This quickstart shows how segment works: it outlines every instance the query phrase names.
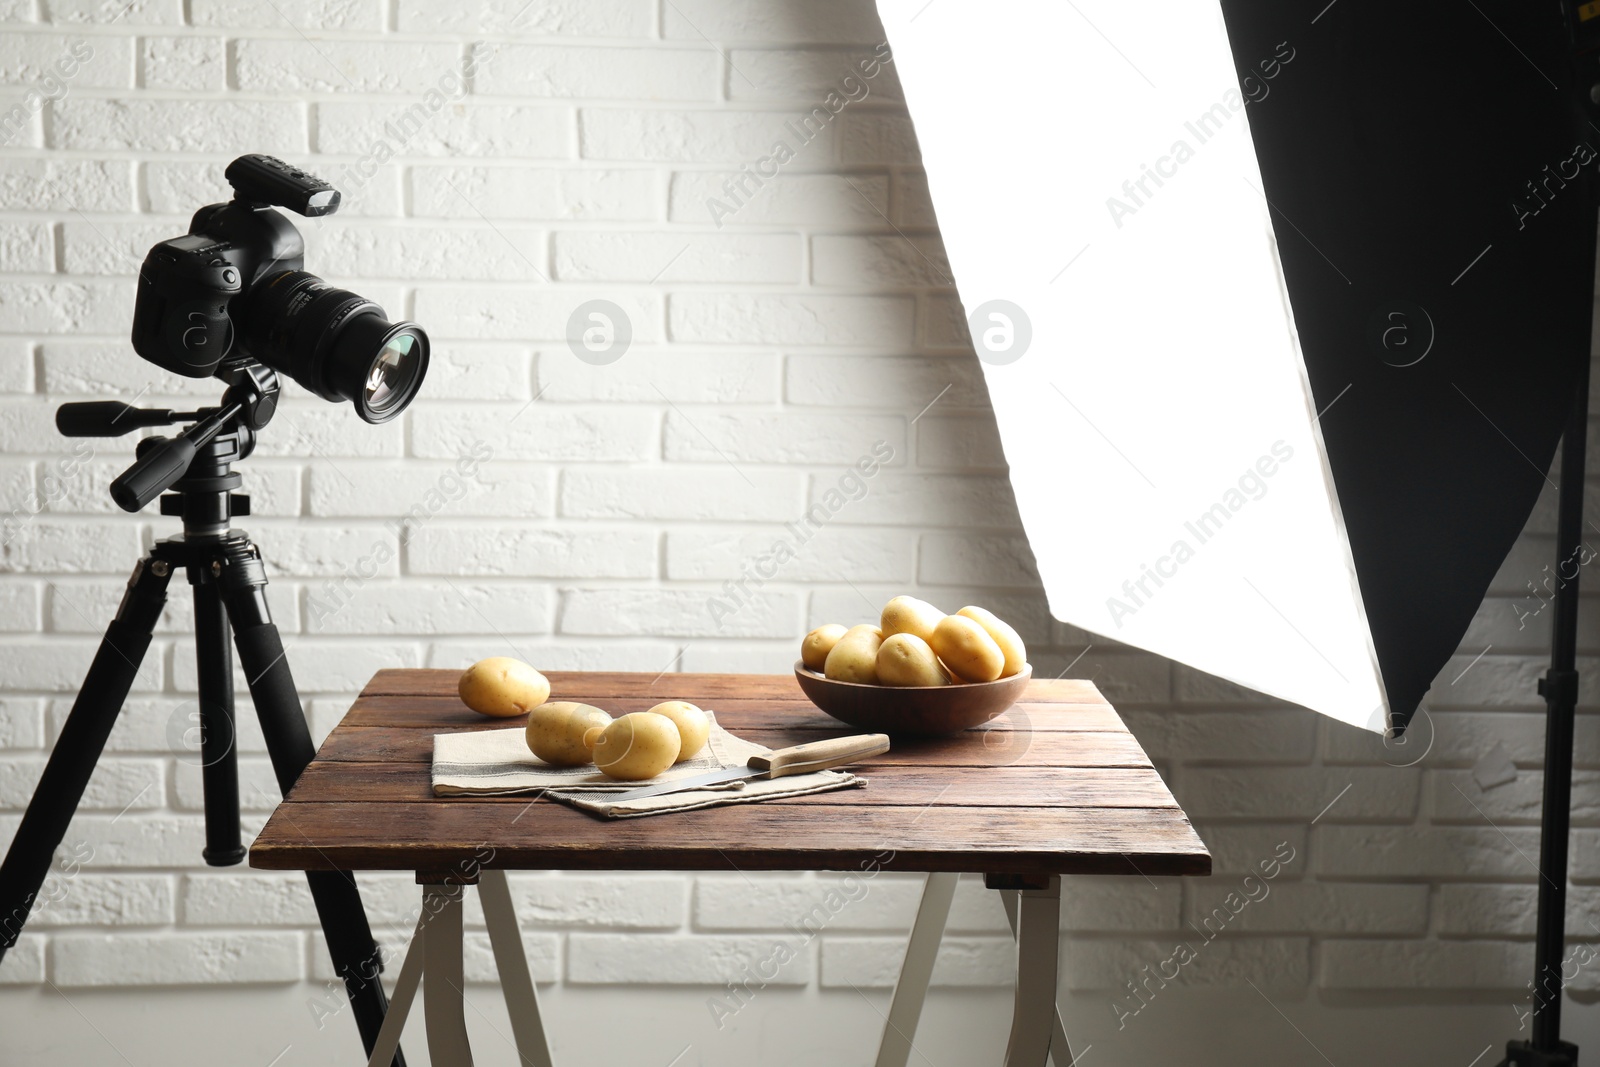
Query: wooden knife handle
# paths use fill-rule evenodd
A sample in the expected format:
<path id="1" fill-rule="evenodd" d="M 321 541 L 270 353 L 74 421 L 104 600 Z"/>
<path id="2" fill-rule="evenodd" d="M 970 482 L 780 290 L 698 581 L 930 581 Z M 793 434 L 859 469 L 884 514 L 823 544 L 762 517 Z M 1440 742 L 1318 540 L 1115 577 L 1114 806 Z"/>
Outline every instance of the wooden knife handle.
<path id="1" fill-rule="evenodd" d="M 889 751 L 890 738 L 882 733 L 841 737 L 808 743 L 775 751 L 768 755 L 757 755 L 749 757 L 748 764 L 752 769 L 765 770 L 774 778 L 812 772 L 847 764 Z"/>

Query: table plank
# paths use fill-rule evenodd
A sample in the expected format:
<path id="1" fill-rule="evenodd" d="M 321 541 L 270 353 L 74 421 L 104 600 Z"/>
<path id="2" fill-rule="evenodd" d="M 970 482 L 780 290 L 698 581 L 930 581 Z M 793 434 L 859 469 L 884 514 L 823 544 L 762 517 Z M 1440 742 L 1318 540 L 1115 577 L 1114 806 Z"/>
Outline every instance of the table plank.
<path id="1" fill-rule="evenodd" d="M 841 819 L 836 808 L 816 806 L 818 817 L 799 823 L 807 809 L 790 803 L 739 805 L 639 819 L 601 820 L 561 805 L 463 804 L 436 800 L 418 803 L 314 803 L 281 805 L 251 848 L 251 865 L 265 869 L 445 870 L 478 852 L 485 867 L 501 869 L 629 870 L 860 870 L 875 862 L 891 870 L 1017 873 L 1191 875 L 1210 873 L 1210 860 L 1185 816 L 1175 808 L 1123 809 L 1114 814 L 1097 809 L 864 807 Z"/>
<path id="2" fill-rule="evenodd" d="M 1016 765 L 1063 767 L 1151 767 L 1150 761 L 1131 734 L 1103 732 L 1067 732 L 969 731 L 951 738 L 897 738 L 892 751 L 858 765 L 863 768 L 897 764 L 978 768 Z M 433 743 L 430 731 L 364 727 L 339 727 L 327 738 L 316 758 L 321 761 L 381 763 L 431 763 Z M 775 750 L 834 734 L 842 736 L 856 731 L 844 727 L 832 732 L 794 728 L 737 730 L 739 737 Z"/>
<path id="3" fill-rule="evenodd" d="M 525 723 L 526 715 L 499 720 L 470 711 L 456 696 L 374 695 L 357 698 L 342 723 L 352 726 L 430 729 L 435 732 L 456 729 L 502 729 Z M 1034 701 L 1031 696 L 985 726 L 990 729 L 1122 732 L 1126 728 L 1109 704 Z M 728 697 L 709 705 L 725 728 L 736 730 L 742 727 L 800 727 L 839 730 L 842 723 L 816 708 L 801 695 L 788 698 L 752 699 Z M 586 700 L 615 715 L 647 710 L 659 702 L 653 697 L 603 698 L 588 694 Z M 569 694 L 553 694 L 552 699 L 580 699 Z"/>
<path id="4" fill-rule="evenodd" d="M 1069 807 L 1177 808 L 1176 802 L 1154 769 L 1120 768 L 1081 768 L 1049 773 L 1033 768 L 1004 767 L 954 774 L 945 769 L 916 766 L 879 766 L 861 771 L 869 786 L 796 798 L 795 802 L 840 806 L 933 805 L 944 807 Z M 287 803 L 333 803 L 349 801 L 393 803 L 425 801 L 433 797 L 428 766 L 420 763 L 332 763 L 320 761 L 309 766 L 295 786 Z M 513 803 L 526 806 L 533 794 L 496 797 L 441 798 L 451 803 Z"/>

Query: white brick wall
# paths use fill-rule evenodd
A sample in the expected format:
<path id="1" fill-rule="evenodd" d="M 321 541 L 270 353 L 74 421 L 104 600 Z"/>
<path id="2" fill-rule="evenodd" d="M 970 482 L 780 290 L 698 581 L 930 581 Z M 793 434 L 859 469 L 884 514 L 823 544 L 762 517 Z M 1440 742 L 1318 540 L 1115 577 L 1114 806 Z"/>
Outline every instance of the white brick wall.
<path id="1" fill-rule="evenodd" d="M 0 151 L 0 514 L 10 515 L 0 561 L 0 841 L 8 839 L 137 550 L 173 522 L 114 512 L 104 486 L 131 457 L 131 442 L 99 441 L 86 459 L 52 431 L 54 404 L 92 395 L 183 405 L 218 391 L 146 366 L 126 346 L 136 268 L 150 242 L 180 232 L 196 206 L 225 197 L 220 168 L 240 151 L 274 151 L 346 185 L 344 213 L 303 223 L 311 268 L 425 324 L 438 348 L 425 396 L 396 424 L 375 429 L 295 388 L 245 469 L 291 659 L 320 736 L 376 668 L 461 665 L 508 644 L 546 668 L 785 670 L 807 626 L 862 617 L 893 592 L 996 607 L 1026 634 L 1040 673 L 1092 677 L 1121 707 L 1217 856 L 1211 883 L 1119 878 L 1066 885 L 1066 985 L 1111 997 L 1184 938 L 1284 841 L 1296 856 L 1181 976 L 1182 983 L 1516 995 L 1528 976 L 1542 729 L 1535 695 L 1549 613 L 1519 628 L 1515 606 L 1551 554 L 1552 501 L 1546 498 L 1431 700 L 1432 750 L 1385 752 L 1374 738 L 1049 620 L 1016 512 L 892 66 L 783 171 L 720 221 L 708 210 L 881 34 L 869 0 L 474 0 L 276 0 L 35 1 L 0 5 L 0 87 L 14 101 L 79 41 L 94 54 Z M 187 606 L 174 604 L 67 842 L 82 871 L 51 880 L 52 903 L 0 969 L 0 983 L 73 985 L 320 982 L 328 972 L 301 881 L 201 867 L 198 773 L 168 735 L 195 690 Z M 809 876 L 605 877 L 554 874 L 514 880 L 538 979 L 587 985 L 726 985 L 782 943 L 794 952 L 773 982 L 816 989 L 885 986 L 916 903 L 915 882 L 884 876 L 806 941 L 793 927 L 841 884 Z M 879 440 L 895 455 L 797 559 L 719 626 L 706 599 Z M 1600 715 L 1579 721 L 1572 937 L 1600 941 Z M 936 981 L 956 987 L 1005 983 L 1007 942 L 996 902 L 965 881 Z M 326 584 L 395 535 L 384 523 L 417 507 L 478 441 L 494 455 L 335 611 L 323 611 Z M 632 321 L 631 349 L 606 367 L 580 362 L 564 343 L 569 315 L 591 298 L 617 303 Z M 386 944 L 398 945 L 417 897 L 409 878 L 362 878 Z M 246 704 L 240 741 L 249 832 L 277 793 Z M 1498 744 L 1518 766 L 1518 780 L 1483 790 L 1471 769 Z M 1585 615 L 1586 682 L 1600 656 L 1600 616 Z M 484 935 L 473 933 L 468 976 L 490 976 Z M 424 121 L 398 141 L 386 127 L 421 103 Z M 395 158 L 373 169 L 361 160 L 385 138 Z"/>

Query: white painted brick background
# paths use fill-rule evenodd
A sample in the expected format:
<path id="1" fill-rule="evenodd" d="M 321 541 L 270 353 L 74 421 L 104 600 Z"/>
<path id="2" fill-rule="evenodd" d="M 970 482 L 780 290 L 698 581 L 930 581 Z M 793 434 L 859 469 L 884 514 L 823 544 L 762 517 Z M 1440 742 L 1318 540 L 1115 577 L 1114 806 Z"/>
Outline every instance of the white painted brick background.
<path id="1" fill-rule="evenodd" d="M 911 591 L 948 607 L 986 602 L 1019 625 L 1040 674 L 1091 677 L 1117 702 L 1216 854 L 1214 880 L 1072 879 L 1065 888 L 1065 984 L 1112 995 L 1171 950 L 1284 841 L 1297 856 L 1179 981 L 1355 992 L 1517 993 L 1530 969 L 1542 723 L 1535 693 L 1550 613 L 1520 624 L 1514 606 L 1552 554 L 1553 500 L 1547 495 L 1430 700 L 1433 746 L 1420 764 L 1355 731 L 1047 618 L 892 67 L 720 227 L 706 207 L 882 38 L 870 0 L 461 0 L 135 0 L 22 0 L 0 6 L 0 114 L 77 41 L 94 56 L 0 151 L 0 514 L 9 515 L 0 568 L 0 840 L 8 840 L 136 552 L 173 522 L 115 512 L 104 487 L 132 457 L 131 441 L 101 441 L 79 462 L 50 424 L 57 402 L 106 395 L 182 405 L 218 389 L 157 372 L 126 346 L 136 268 L 150 242 L 182 232 L 193 209 L 226 196 L 220 168 L 242 151 L 273 151 L 344 184 L 347 205 L 338 218 L 302 221 L 310 268 L 426 325 L 437 345 L 426 393 L 400 421 L 377 429 L 294 388 L 244 472 L 294 668 L 319 738 L 376 668 L 460 665 L 489 654 L 516 654 L 546 668 L 785 670 L 809 625 L 867 618 L 888 595 Z M 195 693 L 187 605 L 174 603 L 63 850 L 83 866 L 46 887 L 54 897 L 0 968 L 0 982 L 28 985 L 287 983 L 328 977 L 306 890 L 298 878 L 202 867 L 199 777 L 168 736 Z M 835 877 L 547 875 L 513 880 L 536 977 L 547 984 L 723 986 L 782 941 L 796 952 L 775 982 L 825 988 L 887 986 L 917 898 L 916 880 L 882 875 L 808 942 L 794 926 L 842 884 Z M 881 439 L 895 456 L 785 570 L 719 626 L 706 601 Z M 1572 939 L 1600 939 L 1600 720 L 1589 706 L 1578 727 Z M 1009 966 L 1003 916 L 978 882 L 963 882 L 936 981 L 957 986 L 1004 984 Z M 335 612 L 322 611 L 328 581 L 340 578 L 480 440 L 495 455 Z M 601 297 L 631 317 L 633 348 L 609 367 L 580 363 L 562 342 L 573 309 Z M 367 180 L 351 183 L 368 148 L 443 79 L 461 76 L 475 46 L 483 56 L 462 94 L 430 113 Z M 385 945 L 398 947 L 418 897 L 408 877 L 361 878 Z M 248 833 L 258 828 L 277 792 L 245 701 L 240 742 Z M 1470 769 L 1497 744 L 1518 764 L 1517 781 L 1482 790 Z M 1585 613 L 1584 698 L 1594 701 L 1600 617 Z M 473 903 L 467 975 L 489 980 L 487 944 Z"/>

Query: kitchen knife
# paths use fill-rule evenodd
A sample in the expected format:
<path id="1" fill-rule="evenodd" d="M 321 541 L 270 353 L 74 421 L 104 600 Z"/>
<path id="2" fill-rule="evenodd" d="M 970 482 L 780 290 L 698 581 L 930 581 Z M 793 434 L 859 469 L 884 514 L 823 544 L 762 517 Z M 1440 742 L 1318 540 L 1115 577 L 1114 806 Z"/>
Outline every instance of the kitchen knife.
<path id="1" fill-rule="evenodd" d="M 804 744 L 750 757 L 747 766 L 725 768 L 690 777 L 676 779 L 607 796 L 607 801 L 613 803 L 630 802 L 654 796 L 743 780 L 781 777 L 802 774 L 843 765 L 886 752 L 890 749 L 889 736 L 881 734 L 867 734 L 833 738 Z"/>

